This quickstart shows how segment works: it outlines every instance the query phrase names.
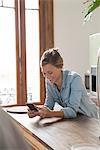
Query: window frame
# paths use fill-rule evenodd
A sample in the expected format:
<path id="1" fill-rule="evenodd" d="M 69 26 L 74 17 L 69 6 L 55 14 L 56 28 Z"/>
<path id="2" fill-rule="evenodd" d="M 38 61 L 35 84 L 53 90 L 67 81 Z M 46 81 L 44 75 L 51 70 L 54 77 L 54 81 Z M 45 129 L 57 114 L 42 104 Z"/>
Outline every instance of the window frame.
<path id="1" fill-rule="evenodd" d="M 25 24 L 25 0 L 15 0 L 15 21 L 16 27 L 15 25 L 16 31 L 16 63 L 17 67 L 16 74 L 17 86 L 16 84 L 17 92 L 17 105 L 22 105 L 26 103 L 27 99 L 27 90 L 26 73 L 26 41 Z M 19 19 L 20 17 L 20 21 Z"/>
<path id="2" fill-rule="evenodd" d="M 41 0 L 39 1 L 40 11 L 40 20 L 39 18 L 40 22 L 40 59 L 42 55 L 45 50 L 45 49 L 54 47 L 54 28 L 53 24 L 54 26 L 53 15 L 53 0 Z M 43 76 L 41 72 L 40 74 L 40 96 L 41 100 L 40 104 L 43 104 L 45 99 L 45 95 L 46 97 L 45 92 L 46 92 L 45 85 L 45 81 Z"/>
<path id="3" fill-rule="evenodd" d="M 27 101 L 27 81 L 26 64 L 26 39 L 25 22 L 25 0 L 15 0 L 15 19 L 16 43 L 16 88 L 17 94 L 16 92 L 17 98 L 17 105 L 25 105 L 25 104 Z M 53 0 L 39 0 L 39 29 L 40 35 L 39 39 L 40 43 L 40 59 L 42 54 L 45 50 L 45 49 L 54 47 L 54 35 L 53 18 Z M 36 102 L 36 104 L 43 104 L 45 99 L 45 80 L 40 69 L 40 102 Z M 19 19 L 20 16 L 20 21 Z M 12 106 L 11 104 L 10 106 Z"/>

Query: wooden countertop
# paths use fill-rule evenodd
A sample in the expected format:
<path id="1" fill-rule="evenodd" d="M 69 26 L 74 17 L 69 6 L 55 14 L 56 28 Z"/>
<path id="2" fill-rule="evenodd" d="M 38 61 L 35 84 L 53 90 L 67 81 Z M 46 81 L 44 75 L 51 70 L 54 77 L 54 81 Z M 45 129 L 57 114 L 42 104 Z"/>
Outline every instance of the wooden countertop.
<path id="1" fill-rule="evenodd" d="M 68 119 L 52 118 L 40 119 L 40 117 L 38 116 L 33 118 L 29 118 L 27 114 L 20 114 L 8 113 L 14 120 L 28 132 L 43 144 L 49 148 L 47 149 L 62 150 L 70 150 L 72 145 L 83 143 L 94 144 L 100 144 L 99 135 L 100 137 L 100 123 L 97 119 L 89 118 L 85 116 L 81 115 L 76 118 L 72 119 Z"/>

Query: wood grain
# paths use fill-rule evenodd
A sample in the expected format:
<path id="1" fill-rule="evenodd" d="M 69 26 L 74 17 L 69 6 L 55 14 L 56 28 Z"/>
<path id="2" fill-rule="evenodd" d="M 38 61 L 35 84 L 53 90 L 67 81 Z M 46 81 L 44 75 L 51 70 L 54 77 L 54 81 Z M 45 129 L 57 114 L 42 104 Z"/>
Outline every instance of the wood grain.
<path id="1" fill-rule="evenodd" d="M 72 145 L 83 143 L 86 144 L 86 143 L 91 144 L 100 144 L 99 136 L 100 134 L 100 125 L 98 120 L 93 118 L 89 118 L 85 116 L 81 115 L 74 119 L 67 119 L 63 120 L 59 118 L 50 118 L 42 119 L 38 116 L 34 118 L 29 118 L 27 114 L 10 114 L 9 112 L 9 114 L 17 123 L 23 130 L 25 132 L 29 134 L 25 138 L 29 135 L 31 138 L 27 138 L 30 139 L 31 139 L 31 143 L 33 138 L 34 139 L 36 140 L 33 140 L 33 144 L 37 142 L 36 146 L 37 145 L 42 145 L 41 148 L 41 150 L 45 149 L 43 150 L 54 150 L 70 150 Z"/>

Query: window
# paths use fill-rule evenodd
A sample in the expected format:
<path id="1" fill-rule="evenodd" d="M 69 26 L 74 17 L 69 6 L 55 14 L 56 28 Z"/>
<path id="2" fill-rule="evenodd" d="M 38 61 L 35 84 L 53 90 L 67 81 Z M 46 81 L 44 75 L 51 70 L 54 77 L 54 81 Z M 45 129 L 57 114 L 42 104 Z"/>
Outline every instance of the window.
<path id="1" fill-rule="evenodd" d="M 43 76 L 41 74 L 39 65 L 40 57 L 45 49 L 53 47 L 54 43 L 53 38 L 53 0 L 47 0 L 49 1 L 41 0 L 1 0 L 0 3 L 0 11 L 2 11 L 0 14 L 1 21 L 0 22 L 0 26 L 2 26 L 2 28 L 0 28 L 0 41 L 2 41 L 2 44 L 0 44 L 0 55 L 1 59 L 0 60 L 0 64 L 4 64 L 2 65 L 4 66 L 0 65 L 0 69 L 5 69 L 7 73 L 5 73 L 7 76 L 7 80 L 2 81 L 2 85 L 4 85 L 4 90 L 6 87 L 7 91 L 10 85 L 11 86 L 9 94 L 9 102 L 7 102 L 7 98 L 4 99 L 2 96 L 2 89 L 0 92 L 0 103 L 3 105 L 13 104 L 24 105 L 26 101 L 30 101 L 35 102 L 41 104 L 44 102 L 45 92 L 45 88 Z M 6 25 L 10 25 L 7 27 L 3 26 L 6 20 Z M 4 77 L 1 73 L 0 73 L 0 77 Z M 8 94 L 4 91 L 5 92 L 3 96 L 7 95 Z M 6 84 L 4 84 L 4 81 L 6 81 Z M 4 72 L 0 70 L 0 72 Z M 2 12 L 5 11 L 6 13 Z M 13 96 L 13 100 L 12 97 L 10 97 Z M 8 87 L 6 86 L 9 85 Z"/>
<path id="2" fill-rule="evenodd" d="M 0 35 L 0 104 L 4 104 L 2 105 L 9 104 L 15 104 L 17 103 L 16 98 L 16 55 L 15 32 L 15 7 L 13 2 L 15 1 L 11 0 L 13 1 L 3 0 L 5 1 L 0 1 Z"/>
<path id="3" fill-rule="evenodd" d="M 40 76 L 39 59 L 40 54 L 39 52 L 40 48 L 39 41 L 39 4 L 38 0 L 25 0 L 25 9 L 26 31 L 26 59 L 27 75 L 27 101 L 30 101 L 28 102 L 35 100 L 33 101 L 39 102 L 40 100 Z"/>

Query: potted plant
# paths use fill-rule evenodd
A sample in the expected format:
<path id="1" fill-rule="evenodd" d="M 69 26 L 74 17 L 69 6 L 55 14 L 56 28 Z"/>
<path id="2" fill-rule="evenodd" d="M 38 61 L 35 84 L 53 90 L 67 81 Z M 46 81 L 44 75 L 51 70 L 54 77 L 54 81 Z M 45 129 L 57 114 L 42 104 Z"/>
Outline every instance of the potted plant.
<path id="1" fill-rule="evenodd" d="M 91 14 L 94 10 L 100 6 L 100 0 L 86 0 L 88 1 L 84 2 L 84 4 L 88 4 L 88 6 L 86 10 L 87 11 L 84 18 L 86 21 L 89 16 L 90 14 L 91 16 Z"/>

